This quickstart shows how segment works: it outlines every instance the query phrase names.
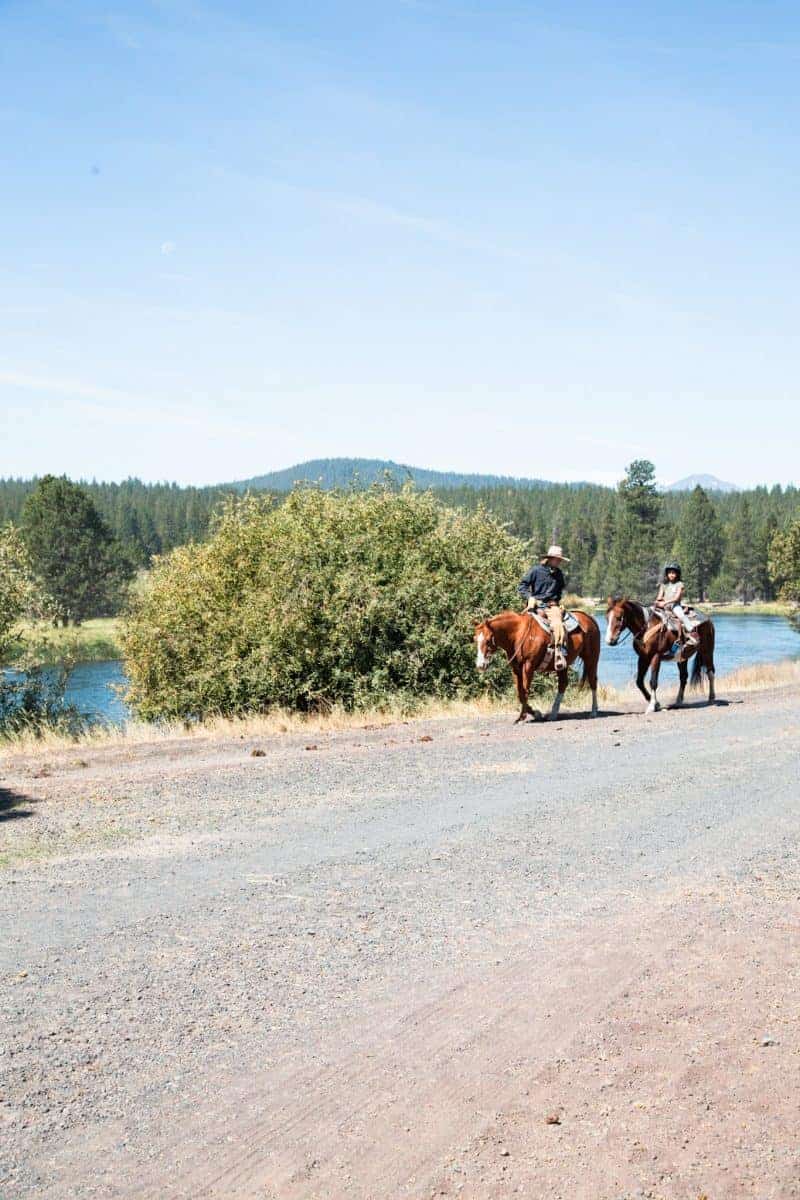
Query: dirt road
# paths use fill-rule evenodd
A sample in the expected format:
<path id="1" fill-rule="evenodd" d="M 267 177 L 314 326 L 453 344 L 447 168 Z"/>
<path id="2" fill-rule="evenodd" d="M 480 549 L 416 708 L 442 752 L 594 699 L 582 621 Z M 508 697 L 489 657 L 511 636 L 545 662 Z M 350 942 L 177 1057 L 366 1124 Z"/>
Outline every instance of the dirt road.
<path id="1" fill-rule="evenodd" d="M 6 762 L 0 769 L 0 887 L 5 929 L 0 957 L 0 1198 L 241 1198 L 550 1197 L 777 1198 L 800 1196 L 800 887 L 798 789 L 800 693 L 788 690 L 647 718 L 638 711 L 522 728 L 500 718 L 434 722 L 303 738 L 182 743 Z"/>

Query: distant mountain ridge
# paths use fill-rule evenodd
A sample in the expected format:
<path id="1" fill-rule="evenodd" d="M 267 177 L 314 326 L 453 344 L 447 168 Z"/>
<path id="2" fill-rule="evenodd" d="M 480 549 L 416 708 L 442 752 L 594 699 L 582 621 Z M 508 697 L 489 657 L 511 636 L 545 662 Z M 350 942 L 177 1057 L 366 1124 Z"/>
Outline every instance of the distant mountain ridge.
<path id="1" fill-rule="evenodd" d="M 690 491 L 699 486 L 707 491 L 712 490 L 726 493 L 737 492 L 741 490 L 737 484 L 724 481 L 710 474 L 694 474 L 669 485 L 664 489 L 669 492 Z"/>
<path id="2" fill-rule="evenodd" d="M 239 491 L 254 490 L 288 492 L 298 483 L 304 482 L 318 485 L 324 490 L 349 487 L 355 482 L 365 487 L 385 479 L 388 473 L 397 483 L 412 480 L 418 487 L 439 489 L 521 487 L 541 489 L 565 485 L 556 481 L 537 478 L 436 470 L 380 459 L 338 457 L 310 460 L 260 475 L 219 485 Z M 662 488 L 667 492 L 692 491 L 697 484 L 709 491 L 728 493 L 741 491 L 740 486 L 705 473 L 691 475 Z M 587 483 L 571 482 L 566 485 L 576 488 L 591 486 Z"/>
<path id="3" fill-rule="evenodd" d="M 554 486 L 552 482 L 539 479 L 483 474 L 439 471 L 402 464 L 389 460 L 358 458 L 333 458 L 312 460 L 283 469 L 224 485 L 242 491 L 248 490 L 289 491 L 295 483 L 303 481 L 318 484 L 324 489 L 350 486 L 354 479 L 364 486 L 383 480 L 388 472 L 399 482 L 411 479 L 419 488 L 477 488 L 511 486 L 542 488 Z"/>

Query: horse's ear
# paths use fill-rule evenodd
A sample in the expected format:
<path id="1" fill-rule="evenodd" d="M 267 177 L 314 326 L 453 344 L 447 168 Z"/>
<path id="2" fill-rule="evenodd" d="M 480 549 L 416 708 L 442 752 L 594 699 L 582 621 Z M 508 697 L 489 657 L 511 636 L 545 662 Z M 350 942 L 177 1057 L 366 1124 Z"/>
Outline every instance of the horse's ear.
<path id="1" fill-rule="evenodd" d="M 612 595 L 608 595 L 607 600 L 607 607 L 612 607 L 615 602 L 614 598 Z"/>

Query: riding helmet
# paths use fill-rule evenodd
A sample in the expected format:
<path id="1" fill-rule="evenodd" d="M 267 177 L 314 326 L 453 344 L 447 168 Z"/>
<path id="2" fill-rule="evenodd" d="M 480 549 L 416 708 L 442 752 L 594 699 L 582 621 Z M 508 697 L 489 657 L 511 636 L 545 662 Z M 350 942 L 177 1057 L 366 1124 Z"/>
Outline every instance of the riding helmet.
<path id="1" fill-rule="evenodd" d="M 664 571 L 664 581 L 667 582 L 667 576 L 668 572 L 673 571 L 677 573 L 678 580 L 680 580 L 682 575 L 680 564 L 673 561 L 665 564 Z"/>

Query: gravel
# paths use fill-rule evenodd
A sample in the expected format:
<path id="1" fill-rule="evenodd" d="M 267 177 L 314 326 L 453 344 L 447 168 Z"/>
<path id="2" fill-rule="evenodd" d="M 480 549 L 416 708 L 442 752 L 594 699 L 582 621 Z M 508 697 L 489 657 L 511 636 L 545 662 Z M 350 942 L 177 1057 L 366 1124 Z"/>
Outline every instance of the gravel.
<path id="1" fill-rule="evenodd" d="M 512 1112 L 531 1102 L 530 1126 L 558 1140 L 575 1123 L 562 1092 L 525 1097 L 525 1063 L 560 1076 L 575 1070 L 575 1094 L 588 1087 L 587 1059 L 568 1050 L 587 1020 L 607 1022 L 609 996 L 635 1009 L 649 975 L 630 977 L 658 943 L 685 957 L 695 953 L 684 915 L 695 910 L 693 935 L 738 936 L 757 908 L 766 959 L 777 911 L 796 900 L 798 694 L 788 690 L 646 717 L 636 709 L 592 722 L 572 715 L 553 725 L 513 727 L 510 717 L 445 720 L 319 736 L 312 748 L 301 736 L 171 743 L 6 760 L 0 776 L 0 886 L 7 922 L 0 954 L 0 991 L 5 1016 L 0 1054 L 0 1195 L 12 1197 L 379 1196 L 449 1194 L 448 1155 L 467 1141 L 470 1195 L 497 1196 L 495 1172 L 515 1172 L 513 1187 L 540 1186 L 525 1139 L 496 1150 L 520 1124 L 488 1113 L 502 1097 Z M 760 1060 L 778 1063 L 787 1041 L 772 1012 L 761 1011 L 748 1043 L 775 1048 Z M 594 1083 L 607 1108 L 615 1092 L 606 1070 Z M 712 1071 L 715 1046 L 695 1050 Z M 601 1033 L 594 1066 L 602 1070 Z"/>

